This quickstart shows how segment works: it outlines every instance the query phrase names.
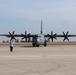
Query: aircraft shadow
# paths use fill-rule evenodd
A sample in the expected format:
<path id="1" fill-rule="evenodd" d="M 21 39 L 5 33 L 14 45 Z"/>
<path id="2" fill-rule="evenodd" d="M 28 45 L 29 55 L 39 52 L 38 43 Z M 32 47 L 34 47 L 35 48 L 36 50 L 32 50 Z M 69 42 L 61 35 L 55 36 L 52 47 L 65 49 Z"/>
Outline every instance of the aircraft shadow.
<path id="1" fill-rule="evenodd" d="M 21 46 L 19 47 L 26 48 L 24 47 L 32 48 L 34 46 Z"/>
<path id="2" fill-rule="evenodd" d="M 19 46 L 22 48 L 37 48 L 39 47 L 28 46 Z M 42 46 L 38 46 L 40 47 Z"/>

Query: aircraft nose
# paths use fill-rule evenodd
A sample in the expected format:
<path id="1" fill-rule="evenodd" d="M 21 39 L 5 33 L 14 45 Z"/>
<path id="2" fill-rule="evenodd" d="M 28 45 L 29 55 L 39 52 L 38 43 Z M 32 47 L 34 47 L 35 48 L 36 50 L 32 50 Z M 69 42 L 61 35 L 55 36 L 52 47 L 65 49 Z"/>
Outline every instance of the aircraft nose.
<path id="1" fill-rule="evenodd" d="M 43 40 L 41 39 L 36 40 L 39 42 Z"/>
<path id="2" fill-rule="evenodd" d="M 41 38 L 37 40 L 39 44 L 43 44 L 44 43 L 43 38 L 42 40 Z"/>

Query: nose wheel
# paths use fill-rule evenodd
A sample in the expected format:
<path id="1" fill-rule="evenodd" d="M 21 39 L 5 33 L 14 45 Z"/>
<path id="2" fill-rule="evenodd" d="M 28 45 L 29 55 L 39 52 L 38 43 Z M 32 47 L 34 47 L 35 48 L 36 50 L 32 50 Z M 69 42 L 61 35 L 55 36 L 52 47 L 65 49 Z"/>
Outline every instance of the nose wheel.
<path id="1" fill-rule="evenodd" d="M 32 43 L 33 47 L 39 47 L 39 45 L 33 44 Z"/>
<path id="2" fill-rule="evenodd" d="M 46 47 L 47 46 L 47 42 L 45 40 L 44 46 Z"/>
<path id="3" fill-rule="evenodd" d="M 34 48 L 35 46 L 35 44 L 31 44 L 33 45 Z"/>
<path id="4" fill-rule="evenodd" d="M 45 48 L 47 45 L 48 44 L 44 44 Z"/>

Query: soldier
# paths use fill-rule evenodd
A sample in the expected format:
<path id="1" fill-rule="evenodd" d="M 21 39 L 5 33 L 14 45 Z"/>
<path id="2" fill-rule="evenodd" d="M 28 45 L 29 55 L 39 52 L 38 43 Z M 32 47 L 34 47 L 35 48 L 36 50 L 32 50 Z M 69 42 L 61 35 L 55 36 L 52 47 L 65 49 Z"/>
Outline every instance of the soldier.
<path id="1" fill-rule="evenodd" d="M 14 51 L 13 50 L 13 48 L 14 40 L 10 40 L 10 52 Z"/>

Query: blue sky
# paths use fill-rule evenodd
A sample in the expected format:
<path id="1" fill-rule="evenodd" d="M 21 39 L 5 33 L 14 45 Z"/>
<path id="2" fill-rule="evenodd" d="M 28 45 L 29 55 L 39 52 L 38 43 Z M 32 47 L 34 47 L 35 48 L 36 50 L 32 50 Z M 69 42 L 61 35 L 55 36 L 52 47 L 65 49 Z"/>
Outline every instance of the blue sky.
<path id="1" fill-rule="evenodd" d="M 4 33 L 8 34 L 9 30 L 10 32 L 15 31 L 17 33 L 24 33 L 26 30 L 29 34 L 29 32 L 33 34 L 33 33 L 35 34 L 36 33 L 40 33 L 40 23 L 42 19 L 43 21 L 43 28 L 44 34 L 51 33 L 49 32 L 53 31 L 59 34 L 62 34 L 62 31 L 66 31 L 64 32 L 68 31 L 72 34 L 76 34 L 76 0 L 0 0 L 0 33 L 6 34 Z"/>

